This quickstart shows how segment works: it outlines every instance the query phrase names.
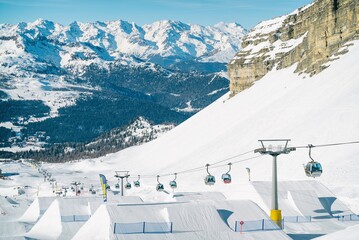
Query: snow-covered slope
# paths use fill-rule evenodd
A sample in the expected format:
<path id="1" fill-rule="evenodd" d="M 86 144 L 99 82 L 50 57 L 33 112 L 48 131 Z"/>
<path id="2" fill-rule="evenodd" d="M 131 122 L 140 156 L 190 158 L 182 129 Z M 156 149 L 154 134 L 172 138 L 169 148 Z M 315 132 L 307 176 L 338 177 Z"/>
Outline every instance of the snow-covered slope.
<path id="1" fill-rule="evenodd" d="M 264 211 L 268 212 L 268 185 L 271 178 L 271 157 L 254 154 L 253 149 L 259 147 L 257 139 L 278 138 L 292 138 L 290 146 L 304 146 L 310 143 L 315 145 L 329 143 L 355 141 L 359 140 L 358 111 L 359 99 L 358 95 L 359 83 L 356 79 L 359 70 L 353 66 L 359 56 L 359 41 L 354 41 L 348 48 L 348 53 L 342 56 L 321 73 L 312 77 L 293 74 L 293 68 L 272 71 L 250 88 L 229 99 L 226 95 L 185 122 L 159 138 L 149 143 L 100 158 L 62 164 L 43 164 L 42 168 L 48 170 L 57 181 L 58 186 L 68 186 L 73 181 L 82 181 L 86 188 L 93 184 L 98 192 L 100 188 L 98 173 L 107 175 L 109 185 L 113 188 L 118 179 L 113 178 L 114 171 L 129 170 L 130 176 L 129 181 L 137 179 L 137 174 L 141 174 L 141 188 L 126 189 L 125 195 L 140 196 L 146 201 L 175 201 L 167 182 L 174 179 L 173 173 L 178 173 L 177 182 L 179 188 L 173 192 L 186 192 L 219 191 L 230 199 L 250 199 L 260 206 Z M 307 149 L 299 149 L 287 155 L 280 155 L 278 161 L 279 189 L 280 187 L 279 202 L 284 216 L 297 215 L 313 215 L 313 222 L 307 224 L 289 223 L 284 231 L 291 234 L 326 234 L 352 226 L 356 222 L 343 222 L 331 218 L 330 214 L 359 213 L 358 169 L 358 144 L 313 148 L 312 157 L 322 163 L 324 171 L 321 177 L 313 180 L 323 183 L 329 190 L 319 183 L 308 181 L 299 181 L 307 179 L 304 173 L 302 164 L 309 161 Z M 50 185 L 42 182 L 42 178 L 27 169 L 30 174 L 20 173 L 25 176 L 14 177 L 14 181 L 4 181 L 2 190 L 8 185 L 30 183 L 35 186 L 39 184 L 39 196 L 52 195 Z M 211 187 L 205 185 L 203 179 L 206 174 L 204 167 L 206 163 L 214 164 L 209 170 L 217 179 L 217 183 Z M 227 171 L 227 162 L 233 162 L 231 184 L 223 184 L 220 180 L 221 174 Z M 169 194 L 155 191 L 157 173 Z M 16 165 L 22 170 L 26 167 L 13 164 L 1 164 L 8 171 L 13 171 Z M 353 228 L 333 236 L 349 233 L 351 237 L 357 237 L 358 233 Z M 247 167 L 251 169 L 251 179 L 253 183 L 248 182 Z M 237 216 L 236 219 L 247 218 L 246 214 Z M 108 199 L 117 199 L 117 195 L 110 195 Z M 194 214 L 199 214 L 200 210 L 193 209 Z M 324 205 L 321 200 L 328 200 Z M 337 201 L 335 195 L 341 200 Z"/>
<path id="2" fill-rule="evenodd" d="M 178 173 L 179 190 L 184 191 L 217 190 L 223 192 L 230 198 L 249 198 L 241 194 L 237 184 L 249 180 L 245 167 L 250 167 L 252 180 L 271 180 L 271 157 L 265 156 L 236 163 L 232 170 L 234 185 L 218 184 L 211 188 L 204 187 L 203 178 L 206 174 L 205 168 L 181 174 L 181 172 L 223 160 L 223 164 L 238 161 L 259 155 L 251 153 L 238 157 L 232 157 L 259 147 L 258 139 L 275 138 L 291 138 L 291 146 L 301 146 L 309 144 L 320 144 L 359 140 L 359 126 L 357 122 L 359 118 L 359 100 L 358 96 L 359 84 L 356 78 L 359 73 L 359 69 L 353 66 L 359 56 L 359 42 L 355 41 L 349 48 L 349 52 L 342 56 L 321 73 L 312 77 L 293 74 L 293 68 L 272 71 L 250 88 L 229 99 L 225 96 L 160 138 L 139 147 L 133 147 L 97 160 L 90 160 L 64 166 L 60 165 L 47 165 L 52 169 L 65 172 L 89 169 L 88 177 L 99 172 L 112 176 L 114 169 L 127 169 L 133 175 L 150 175 L 145 181 L 155 193 L 156 175 L 165 175 L 160 180 L 166 182 L 171 180 L 173 176 L 165 174 Z M 315 180 L 323 182 L 327 186 L 354 210 L 358 211 L 359 187 L 357 158 L 359 151 L 356 145 L 341 146 L 313 149 L 312 156 L 323 164 L 324 171 L 322 177 Z M 307 149 L 298 149 L 297 151 L 279 157 L 279 180 L 294 180 L 307 179 L 304 173 L 302 164 L 309 161 Z M 227 166 L 218 166 L 210 170 L 220 181 L 220 174 L 227 171 Z"/>

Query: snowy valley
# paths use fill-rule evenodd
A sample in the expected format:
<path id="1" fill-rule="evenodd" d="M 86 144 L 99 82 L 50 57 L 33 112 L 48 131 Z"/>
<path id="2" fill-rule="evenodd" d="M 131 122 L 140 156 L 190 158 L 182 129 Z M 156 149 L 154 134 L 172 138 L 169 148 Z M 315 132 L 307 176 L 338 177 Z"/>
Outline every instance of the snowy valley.
<path id="1" fill-rule="evenodd" d="M 62 143 L 87 143 L 115 128 L 125 127 L 140 117 L 146 118 L 153 124 L 178 124 L 205 107 L 228 91 L 228 78 L 225 72 L 225 65 L 239 49 L 242 36 L 247 32 L 237 23 L 219 23 L 213 26 L 191 25 L 176 21 L 165 20 L 142 26 L 122 20 L 106 22 L 85 23 L 77 22 L 64 26 L 51 21 L 40 19 L 31 23 L 20 23 L 16 25 L 0 24 L 0 107 L 3 111 L 0 120 L 1 147 L 3 151 L 13 152 L 44 149 Z M 9 153 L 3 153 L 3 157 L 19 158 Z M 44 136 L 45 140 L 37 138 L 39 134 Z"/>

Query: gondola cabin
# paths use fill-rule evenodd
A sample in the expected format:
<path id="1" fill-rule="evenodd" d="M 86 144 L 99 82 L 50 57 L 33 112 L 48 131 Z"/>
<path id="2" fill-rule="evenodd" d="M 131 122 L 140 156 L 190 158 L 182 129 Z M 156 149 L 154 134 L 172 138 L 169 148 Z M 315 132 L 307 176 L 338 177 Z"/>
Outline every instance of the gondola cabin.
<path id="1" fill-rule="evenodd" d="M 225 184 L 227 184 L 231 183 L 231 175 L 226 173 L 224 174 L 222 174 L 222 179 Z"/>
<path id="2" fill-rule="evenodd" d="M 170 181 L 170 183 L 169 184 L 172 189 L 178 188 L 177 187 L 177 182 L 175 181 Z"/>
<path id="3" fill-rule="evenodd" d="M 164 191 L 164 188 L 163 184 L 159 183 L 158 183 L 156 187 L 156 190 L 159 191 Z"/>
<path id="4" fill-rule="evenodd" d="M 208 185 L 214 185 L 215 183 L 215 177 L 212 175 L 207 175 L 205 179 L 205 184 Z"/>
<path id="5" fill-rule="evenodd" d="M 138 181 L 134 181 L 134 186 L 136 187 L 140 187 L 140 181 L 136 180 Z"/>
<path id="6" fill-rule="evenodd" d="M 117 182 L 117 184 L 115 184 L 115 188 L 118 189 L 120 188 L 120 186 Z"/>
<path id="7" fill-rule="evenodd" d="M 312 178 L 319 177 L 320 177 L 323 171 L 322 172 L 322 167 L 320 163 L 315 161 L 313 162 L 308 162 L 305 167 L 305 172 L 308 177 L 314 177 Z"/>
<path id="8" fill-rule="evenodd" d="M 129 183 L 126 183 L 125 188 L 127 189 L 131 189 L 132 185 L 131 187 L 131 183 L 127 182 Z"/>

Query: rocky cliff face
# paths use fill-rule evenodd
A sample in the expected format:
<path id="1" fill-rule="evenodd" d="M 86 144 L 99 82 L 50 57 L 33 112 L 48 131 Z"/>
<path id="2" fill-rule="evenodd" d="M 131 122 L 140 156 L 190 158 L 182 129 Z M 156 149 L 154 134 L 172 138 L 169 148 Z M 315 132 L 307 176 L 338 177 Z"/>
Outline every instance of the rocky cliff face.
<path id="1" fill-rule="evenodd" d="M 299 73 L 307 73 L 311 75 L 318 73 L 330 65 L 330 61 L 335 60 L 336 56 L 346 52 L 346 46 L 353 40 L 359 38 L 359 0 L 316 0 L 311 4 L 301 8 L 288 15 L 260 23 L 243 39 L 241 50 L 228 65 L 228 71 L 230 79 L 230 86 L 231 96 L 251 86 L 253 82 L 261 78 L 274 67 L 278 69 L 285 68 L 297 63 L 295 71 Z"/>

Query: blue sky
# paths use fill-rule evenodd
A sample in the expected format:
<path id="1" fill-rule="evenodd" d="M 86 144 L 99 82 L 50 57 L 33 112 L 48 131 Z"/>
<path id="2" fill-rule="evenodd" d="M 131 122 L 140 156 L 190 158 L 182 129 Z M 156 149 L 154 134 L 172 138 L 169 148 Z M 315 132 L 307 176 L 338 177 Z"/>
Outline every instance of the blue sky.
<path id="1" fill-rule="evenodd" d="M 39 18 L 50 20 L 64 24 L 68 24 L 74 21 L 89 22 L 115 20 L 121 19 L 134 22 L 141 25 L 159 20 L 169 19 L 182 21 L 188 23 L 194 23 L 204 25 L 212 25 L 220 21 L 229 22 L 236 22 L 249 29 L 261 21 L 292 12 L 294 9 L 312 2 L 312 0 L 0 0 L 0 23 L 6 23 L 31 22 Z"/>

